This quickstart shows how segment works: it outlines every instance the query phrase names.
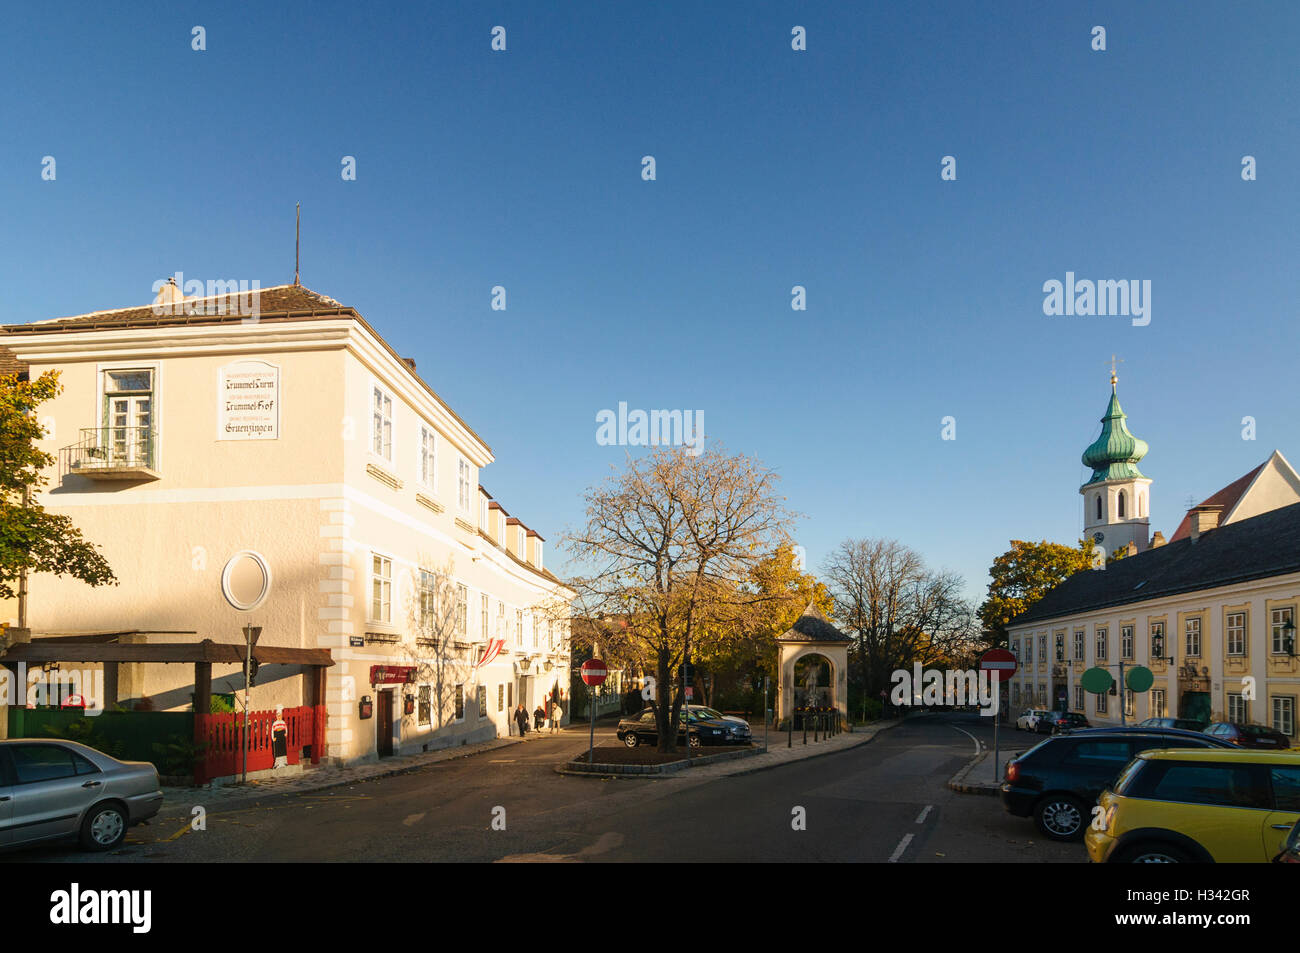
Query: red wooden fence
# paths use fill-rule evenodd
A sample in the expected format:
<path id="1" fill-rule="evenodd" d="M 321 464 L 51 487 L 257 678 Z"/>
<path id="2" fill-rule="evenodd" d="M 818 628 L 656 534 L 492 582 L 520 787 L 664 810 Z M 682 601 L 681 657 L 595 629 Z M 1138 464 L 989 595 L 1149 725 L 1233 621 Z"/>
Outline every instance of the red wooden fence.
<path id="1" fill-rule="evenodd" d="M 201 753 L 195 769 L 195 781 L 201 785 L 215 778 L 240 775 L 243 768 L 244 713 L 223 713 L 219 714 L 195 714 L 195 742 Z M 303 748 L 310 748 L 310 763 L 318 764 L 325 736 L 325 706 L 302 706 L 283 710 L 283 717 L 287 725 L 287 754 L 289 764 L 300 764 Z M 270 769 L 274 763 L 272 748 L 272 726 L 277 717 L 274 711 L 254 711 L 249 714 L 249 738 L 248 771 Z"/>

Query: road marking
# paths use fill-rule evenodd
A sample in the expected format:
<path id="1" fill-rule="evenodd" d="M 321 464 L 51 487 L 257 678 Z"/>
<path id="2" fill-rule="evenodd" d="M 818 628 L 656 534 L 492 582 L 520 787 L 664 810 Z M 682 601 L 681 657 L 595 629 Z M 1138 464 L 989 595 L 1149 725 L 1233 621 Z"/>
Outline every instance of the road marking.
<path id="1" fill-rule="evenodd" d="M 503 759 L 501 760 L 489 760 L 488 764 L 489 763 L 496 764 L 511 763 L 515 763 L 516 759 Z"/>
<path id="2" fill-rule="evenodd" d="M 413 814 L 406 817 L 403 821 L 403 825 L 410 827 L 417 823 L 426 816 L 426 812 L 420 812 L 422 813 Z"/>
<path id="3" fill-rule="evenodd" d="M 975 745 L 975 754 L 978 755 L 981 749 L 981 743 L 979 739 L 963 729 L 954 725 L 949 725 L 949 726 L 971 738 Z"/>
<path id="4" fill-rule="evenodd" d="M 896 863 L 904 852 L 911 841 L 914 835 L 910 833 L 905 835 L 888 860 L 889 863 Z"/>
<path id="5" fill-rule="evenodd" d="M 929 813 L 932 809 L 933 805 L 927 805 L 916 819 L 916 824 L 922 824 Z"/>

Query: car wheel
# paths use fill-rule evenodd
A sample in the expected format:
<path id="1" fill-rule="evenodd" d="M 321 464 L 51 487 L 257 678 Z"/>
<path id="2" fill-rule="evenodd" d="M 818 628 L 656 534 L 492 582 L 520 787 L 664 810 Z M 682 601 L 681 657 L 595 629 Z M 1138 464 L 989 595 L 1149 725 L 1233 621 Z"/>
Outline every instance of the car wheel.
<path id="1" fill-rule="evenodd" d="M 1040 830 L 1048 838 L 1059 841 L 1075 841 L 1084 829 L 1085 813 L 1082 803 L 1077 799 L 1068 795 L 1054 795 L 1041 800 L 1035 810 L 1035 820 Z"/>
<path id="2" fill-rule="evenodd" d="M 1142 845 L 1126 850 L 1121 862 L 1128 863 L 1190 863 L 1190 858 L 1180 850 L 1161 843 L 1153 843 L 1146 845 Z"/>
<path id="3" fill-rule="evenodd" d="M 636 748 L 640 742 L 635 732 L 628 732 L 623 739 L 625 746 L 629 748 Z"/>
<path id="4" fill-rule="evenodd" d="M 692 748 L 698 748 L 702 746 L 702 739 L 697 735 L 695 736 L 691 736 L 689 740 L 689 746 Z"/>
<path id="5" fill-rule="evenodd" d="M 100 852 L 112 850 L 120 846 L 125 838 L 128 826 L 126 815 L 122 807 L 116 804 L 109 803 L 96 806 L 87 815 L 83 823 L 80 834 L 80 844 L 85 849 Z"/>

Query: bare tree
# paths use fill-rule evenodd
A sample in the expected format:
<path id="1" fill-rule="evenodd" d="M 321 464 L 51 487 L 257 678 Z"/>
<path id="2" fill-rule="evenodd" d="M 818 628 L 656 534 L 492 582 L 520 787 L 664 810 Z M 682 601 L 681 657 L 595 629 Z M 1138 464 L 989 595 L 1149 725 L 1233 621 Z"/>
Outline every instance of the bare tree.
<path id="1" fill-rule="evenodd" d="M 587 618 L 614 617 L 620 621 L 619 636 L 639 644 L 655 665 L 657 697 L 666 699 L 669 686 L 674 686 L 672 705 L 656 704 L 660 751 L 674 749 L 683 695 L 673 676 L 678 662 L 689 663 L 692 644 L 720 632 L 754 596 L 744 586 L 756 566 L 788 541 L 792 516 L 776 491 L 777 475 L 744 455 L 729 455 L 717 445 L 698 456 L 686 448 L 661 448 L 639 458 L 629 458 L 625 469 L 586 492 L 586 526 L 564 534 L 564 545 L 591 573 L 571 583 L 580 593 Z"/>
<path id="2" fill-rule="evenodd" d="M 836 617 L 854 636 L 860 683 L 869 696 L 888 686 L 892 672 L 920 661 L 923 665 L 966 656 L 978 633 L 973 606 L 960 595 L 964 583 L 958 574 L 928 569 L 919 553 L 895 540 L 851 539 L 843 541 L 829 556 L 823 572 L 835 598 Z"/>

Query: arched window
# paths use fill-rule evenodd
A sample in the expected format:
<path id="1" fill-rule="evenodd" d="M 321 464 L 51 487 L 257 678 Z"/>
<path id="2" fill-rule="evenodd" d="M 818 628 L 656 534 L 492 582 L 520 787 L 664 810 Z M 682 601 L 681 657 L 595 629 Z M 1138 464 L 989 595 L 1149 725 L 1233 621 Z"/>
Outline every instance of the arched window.
<path id="1" fill-rule="evenodd" d="M 1103 516 L 1102 509 L 1102 498 L 1100 494 L 1096 494 L 1095 499 L 1096 519 L 1101 520 Z"/>
<path id="2" fill-rule="evenodd" d="M 1118 496 L 1117 505 L 1117 514 L 1119 519 L 1126 519 L 1126 496 L 1125 491 L 1121 490 Z"/>

